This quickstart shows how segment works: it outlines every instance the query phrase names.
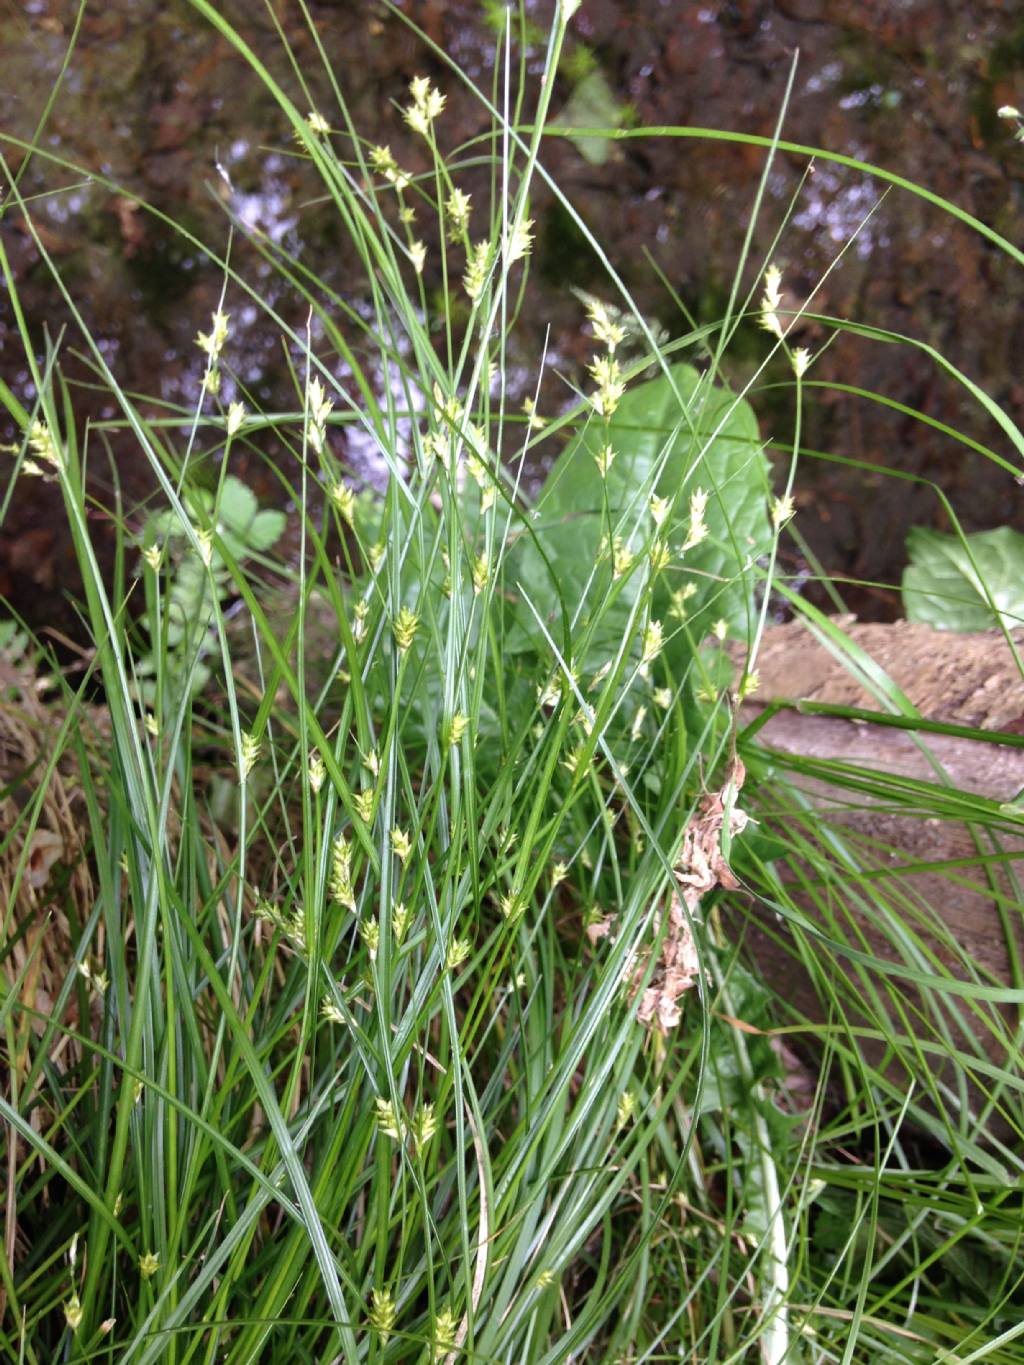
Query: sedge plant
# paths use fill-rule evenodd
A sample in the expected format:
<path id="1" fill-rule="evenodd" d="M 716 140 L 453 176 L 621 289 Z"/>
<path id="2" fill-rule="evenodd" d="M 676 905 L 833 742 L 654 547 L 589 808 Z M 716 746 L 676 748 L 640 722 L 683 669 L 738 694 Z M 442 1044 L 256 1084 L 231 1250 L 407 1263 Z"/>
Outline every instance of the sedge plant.
<path id="1" fill-rule="evenodd" d="M 47 777 L 69 762 L 80 776 L 87 899 L 61 902 L 68 968 L 42 1009 L 26 934 L 27 846 L 44 806 L 19 821 L 3 945 L 8 1256 L 0 1267 L 3 1351 L 22 1361 L 417 1361 L 1014 1359 L 1020 1156 L 993 1114 L 1013 1120 L 1020 1076 L 971 1042 L 978 1021 L 1014 1054 L 1013 986 L 953 971 L 919 926 L 936 922 L 872 845 L 823 822 L 801 779 L 815 765 L 767 757 L 735 710 L 757 687 L 756 667 L 801 450 L 798 424 L 788 479 L 775 489 L 752 406 L 727 384 L 727 340 L 746 313 L 767 333 L 766 362 L 786 365 L 800 410 L 813 358 L 789 347 L 776 270 L 744 301 L 752 231 L 726 317 L 668 338 L 643 320 L 593 234 L 609 290 L 587 303 L 593 362 L 560 413 L 512 412 L 506 391 L 509 340 L 529 278 L 535 193 L 559 53 L 576 4 L 557 7 L 536 88 L 514 88 L 510 31 L 500 43 L 488 113 L 486 202 L 460 184 L 463 152 L 445 147 L 443 88 L 417 76 L 400 116 L 422 142 L 430 170 L 416 174 L 358 135 L 327 56 L 335 109 L 313 108 L 277 81 L 215 4 L 192 0 L 266 85 L 366 271 L 361 307 L 331 296 L 281 242 L 257 243 L 275 274 L 309 304 L 308 327 L 294 331 L 225 257 L 223 301 L 197 341 L 206 368 L 193 411 L 149 419 L 83 327 L 95 374 L 120 408 L 115 423 L 82 426 L 55 339 L 42 357 L 3 261 L 36 397 L 2 394 L 20 430 L 14 476 L 57 485 L 77 557 L 93 657 L 77 692 L 67 679 Z M 827 1003 L 821 1081 L 802 1105 L 786 1089 L 780 1038 L 804 1031 L 746 958 L 729 904 L 765 906 Z M 294 391 L 289 411 L 260 411 L 226 359 L 233 310 L 246 297 L 282 332 Z M 1015 816 L 934 783 L 907 790 L 874 773 L 871 796 L 972 825 L 981 869 L 1004 868 Z M 143 515 L 94 504 L 88 468 L 114 432 L 149 462 L 155 498 Z M 292 536 L 238 488 L 233 456 L 265 458 L 269 440 Z M 345 456 L 350 433 L 376 452 L 381 487 L 362 485 Z M 120 538 L 113 575 L 98 562 L 90 522 L 102 512 Z M 449 303 L 434 331 L 424 277 L 437 263 Z M 926 1072 L 937 1057 L 952 1069 L 907 1087 L 893 1078 L 894 1059 Z M 913 711 L 874 673 L 881 708 L 913 729 Z M 523 468 L 546 456 L 552 468 L 538 496 L 526 496 Z M 34 234 L 32 210 L 8 175 L 7 204 Z M 970 1261 L 969 1301 L 953 1313 L 950 1284 Z M 870 780 L 834 764 L 827 780 L 864 793 Z M 889 937 L 891 960 L 858 935 L 864 920 Z M 944 1153 L 924 1171 L 910 1127 Z M 796 604 L 841 653 L 841 628 Z"/>

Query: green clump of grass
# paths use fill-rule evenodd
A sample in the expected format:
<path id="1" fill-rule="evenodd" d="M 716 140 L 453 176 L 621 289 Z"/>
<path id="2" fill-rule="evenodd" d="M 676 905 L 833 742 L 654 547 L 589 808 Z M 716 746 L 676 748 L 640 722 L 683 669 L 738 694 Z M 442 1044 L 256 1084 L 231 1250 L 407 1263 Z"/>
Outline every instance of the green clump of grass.
<path id="1" fill-rule="evenodd" d="M 366 308 L 339 306 L 275 243 L 267 258 L 310 302 L 309 332 L 285 332 L 296 398 L 290 412 L 259 412 L 223 359 L 235 294 L 270 305 L 225 263 L 225 299 L 199 343 L 206 370 L 194 412 L 147 421 L 85 331 L 97 372 L 150 465 L 160 500 L 137 537 L 117 507 L 106 509 L 121 537 L 114 581 L 101 574 L 91 538 L 90 445 L 53 347 L 41 365 L 19 317 L 39 399 L 33 411 L 2 395 L 23 433 L 16 470 L 58 483 L 79 561 L 102 706 L 67 682 L 39 796 L 15 828 L 2 1004 L 8 1089 L 1 1102 L 16 1243 L 1 1267 L 4 1351 L 23 1360 L 657 1360 L 821 1360 L 1014 1358 L 1020 1155 L 990 1119 L 1018 1114 L 1019 1073 L 965 1044 L 958 1011 L 976 1014 L 1012 1049 L 1015 1036 L 997 1007 L 1021 1003 L 1020 982 L 961 981 L 916 934 L 899 877 L 875 877 L 878 850 L 827 829 L 798 785 L 801 763 L 768 758 L 736 725 L 734 706 L 753 690 L 780 538 L 792 517 L 799 421 L 783 488 L 774 491 L 752 407 L 725 382 L 725 345 L 743 314 L 754 314 L 792 375 L 799 414 L 810 356 L 790 348 L 774 270 L 756 303 L 736 286 L 722 322 L 667 338 L 649 329 L 606 260 L 615 305 L 590 299 L 591 375 L 560 413 L 509 410 L 506 351 L 531 262 L 530 203 L 566 24 L 556 16 L 528 129 L 481 92 L 499 142 L 488 203 L 466 201 L 443 141 L 444 95 L 417 79 L 403 117 L 424 143 L 431 170 L 416 177 L 351 129 L 341 89 L 335 114 L 302 110 L 213 5 L 193 0 L 269 86 L 366 269 Z M 823 1072 L 805 1103 L 792 1093 L 793 1059 L 776 1045 L 795 1024 L 748 963 L 723 912 L 738 883 L 779 915 L 828 1005 Z M 25 851 L 65 761 L 77 772 L 84 838 L 64 850 L 88 888 L 54 893 L 68 955 L 44 1010 L 32 977 L 43 947 L 22 913 L 34 894 Z M 228 472 L 237 449 L 262 458 L 268 436 L 289 453 L 273 466 L 294 523 L 284 555 L 278 513 L 257 507 Z M 938 818 L 969 819 L 984 840 L 1013 834 L 1005 812 L 875 777 L 880 793 Z M 387 477 L 381 493 L 362 486 L 343 459 L 346 430 L 375 449 Z M 834 904 L 860 906 L 898 951 L 884 964 Z M 954 1077 L 908 1087 L 891 1079 L 894 1060 L 920 1068 L 939 1055 Z M 904 1128 L 908 1117 L 945 1155 L 923 1170 Z M 552 468 L 535 500 L 523 496 L 523 467 L 544 453 Z M 221 458 L 215 489 L 194 477 L 207 455 Z M 841 630 L 800 607 L 841 651 Z M 442 288 L 427 293 L 426 262 L 439 260 Z M 849 968 L 863 987 L 854 1001 L 837 980 Z M 989 1097 L 979 1110 L 965 1087 L 980 1077 Z M 873 1062 L 857 1044 L 861 1033 L 884 1044 Z M 900 704 L 877 678 L 880 709 Z M 865 781 L 833 764 L 830 781 Z"/>

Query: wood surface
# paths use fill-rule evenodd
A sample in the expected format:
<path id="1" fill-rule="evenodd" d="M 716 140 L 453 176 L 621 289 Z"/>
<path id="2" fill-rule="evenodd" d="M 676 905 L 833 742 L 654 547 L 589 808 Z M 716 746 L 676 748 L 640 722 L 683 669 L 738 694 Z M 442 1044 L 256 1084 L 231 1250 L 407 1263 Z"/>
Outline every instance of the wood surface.
<path id="1" fill-rule="evenodd" d="M 1024 910 L 1005 867 L 979 864 L 977 834 L 963 822 L 902 809 L 897 811 L 822 781 L 799 776 L 795 781 L 812 800 L 824 841 L 830 831 L 873 842 L 884 880 L 887 862 L 894 874 L 914 933 L 958 978 L 968 978 L 960 953 L 971 960 L 983 982 L 1012 984 L 1013 972 L 1008 931 L 1024 956 Z M 1024 686 L 1009 644 L 1001 634 L 953 634 L 907 623 L 888 625 L 843 623 L 846 632 L 927 719 L 1014 735 L 1024 731 Z M 1012 801 L 1024 790 L 1024 749 L 948 736 L 920 735 L 874 724 L 783 710 L 768 719 L 756 739 L 770 753 L 827 759 L 976 793 L 1001 803 Z M 756 718 L 770 702 L 806 700 L 878 711 L 882 708 L 872 692 L 797 621 L 768 630 L 758 662 L 762 681 L 755 700 L 744 705 L 740 723 Z M 768 982 L 798 1013 L 824 1022 L 822 1004 L 808 970 L 795 961 L 793 937 L 778 917 L 750 903 L 742 913 L 746 945 Z M 1004 1031 L 990 1025 L 996 1010 L 1008 1032 L 1018 1025 L 1015 1011 L 988 1005 L 977 1012 L 963 1006 L 951 1031 L 954 1041 L 967 1052 L 1002 1066 L 1008 1060 Z M 833 907 L 865 949 L 898 962 L 891 944 L 854 905 Z M 896 990 L 912 1011 L 923 1004 L 918 993 L 878 973 L 878 987 L 884 994 Z M 1024 838 L 1003 837 L 1000 843 L 1024 883 Z M 939 870 L 902 873 L 904 863 L 964 861 L 952 876 Z M 833 978 L 845 972 L 842 961 L 824 953 L 815 956 Z M 860 1044 L 874 1064 L 883 1056 L 880 1045 Z M 910 1079 L 897 1068 L 889 1069 L 897 1085 Z M 809 897 L 797 897 L 810 916 L 816 913 Z M 982 1096 L 972 1088 L 970 1103 L 979 1104 Z M 980 851 L 992 853 L 982 836 Z M 1004 896 L 1002 916 L 996 901 Z"/>

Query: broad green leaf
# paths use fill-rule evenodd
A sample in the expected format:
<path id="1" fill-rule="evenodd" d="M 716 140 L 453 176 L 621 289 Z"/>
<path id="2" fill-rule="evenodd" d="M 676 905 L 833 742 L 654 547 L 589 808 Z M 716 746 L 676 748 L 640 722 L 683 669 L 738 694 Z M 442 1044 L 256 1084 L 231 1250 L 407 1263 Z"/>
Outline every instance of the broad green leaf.
<path id="1" fill-rule="evenodd" d="M 246 538 L 248 549 L 255 551 L 264 551 L 273 546 L 284 532 L 286 521 L 285 513 L 277 509 L 267 509 L 258 513 L 249 525 Z"/>
<path id="2" fill-rule="evenodd" d="M 282 511 L 271 509 L 260 512 L 255 493 L 233 475 L 225 480 L 221 494 L 218 511 L 222 537 L 233 556 L 239 558 L 253 552 L 265 551 L 273 545 L 284 531 L 285 515 Z"/>
<path id="3" fill-rule="evenodd" d="M 1001 621 L 1009 629 L 1024 623 L 1024 535 L 1007 527 L 973 534 L 962 539 L 923 528 L 912 529 L 907 540 L 910 563 L 903 573 L 902 586 L 903 605 L 909 620 L 942 629 L 957 631 L 977 631 L 990 629 Z"/>
<path id="4" fill-rule="evenodd" d="M 253 491 L 233 475 L 225 479 L 219 503 L 219 515 L 223 524 L 243 537 L 246 530 L 252 523 L 258 513 L 258 503 Z"/>
<path id="5" fill-rule="evenodd" d="M 213 603 L 207 572 L 196 555 L 187 552 L 183 557 L 172 578 L 168 598 L 167 644 L 174 649 L 198 630 L 205 630 L 213 618 Z"/>
<path id="6" fill-rule="evenodd" d="M 618 101 L 602 70 L 594 70 L 577 84 L 557 120 L 557 126 L 603 128 L 617 129 L 623 124 L 624 106 Z M 578 136 L 571 139 L 583 157 L 593 165 L 604 165 L 608 158 L 611 144 L 608 138 L 589 136 Z"/>
<path id="7" fill-rule="evenodd" d="M 629 389 L 607 427 L 595 416 L 556 462 L 546 481 L 530 524 L 535 539 L 525 537 L 514 567 L 520 589 L 529 597 L 559 645 L 564 630 L 563 604 L 575 639 L 592 612 L 599 621 L 587 655 L 609 650 L 621 639 L 628 615 L 649 578 L 648 556 L 656 534 L 666 541 L 671 555 L 655 586 L 655 612 L 665 617 L 666 635 L 683 624 L 694 646 L 720 618 L 742 636 L 749 630 L 753 596 L 752 564 L 770 550 L 771 530 L 767 512 L 768 470 L 753 411 L 745 401 L 710 383 L 691 366 L 679 365 L 657 378 Z M 709 495 L 705 515 L 708 537 L 682 554 L 689 526 L 691 496 L 701 488 Z M 543 638 L 531 613 L 522 609 L 509 649 L 540 648 Z M 670 503 L 659 533 L 649 505 L 652 492 Z M 619 543 L 621 570 L 625 552 L 633 556 L 632 567 L 616 576 L 610 546 Z M 596 459 L 607 443 L 616 454 L 603 480 Z"/>
<path id="8" fill-rule="evenodd" d="M 239 560 L 252 553 L 268 550 L 283 534 L 286 522 L 285 514 L 276 508 L 260 511 L 256 497 L 250 488 L 233 475 L 225 479 L 217 507 L 218 527 L 221 536 L 233 557 Z M 147 543 L 155 543 L 165 539 L 179 539 L 184 537 L 185 529 L 177 513 L 172 510 L 165 510 L 149 518 Z M 206 521 L 214 512 L 214 495 L 207 489 L 193 489 L 186 494 L 185 503 L 197 521 Z M 215 557 L 214 568 L 220 567 L 219 557 Z"/>
<path id="9" fill-rule="evenodd" d="M 213 649 L 213 639 L 204 640 L 216 620 L 216 601 L 224 598 L 233 590 L 223 558 L 214 548 L 208 569 L 185 540 L 186 528 L 180 516 L 169 508 L 149 518 L 144 538 L 147 545 L 168 543 L 170 554 L 166 623 L 164 672 L 174 685 L 168 690 L 168 703 L 172 711 L 177 703 L 175 688 L 183 683 L 197 647 Z M 279 539 L 285 528 L 285 513 L 275 509 L 260 511 L 256 495 L 235 476 L 226 477 L 218 501 L 208 489 L 190 489 L 184 497 L 186 508 L 197 524 L 207 523 L 216 510 L 217 527 L 221 540 L 233 558 L 239 561 L 254 553 L 267 550 Z M 152 706 L 155 698 L 155 685 L 146 675 L 152 671 L 153 651 L 138 663 L 143 701 Z M 199 660 L 191 670 L 191 692 L 201 691 L 211 676 L 211 667 Z"/>

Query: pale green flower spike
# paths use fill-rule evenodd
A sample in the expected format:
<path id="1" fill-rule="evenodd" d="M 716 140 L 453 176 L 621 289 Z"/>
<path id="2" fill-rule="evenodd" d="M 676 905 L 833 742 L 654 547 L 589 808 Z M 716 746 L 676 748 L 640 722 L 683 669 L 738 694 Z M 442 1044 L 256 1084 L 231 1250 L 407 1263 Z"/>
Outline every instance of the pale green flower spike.
<path id="1" fill-rule="evenodd" d="M 664 523 L 668 515 L 670 506 L 670 502 L 668 498 L 652 494 L 649 503 L 649 507 L 656 526 L 661 527 Z"/>
<path id="2" fill-rule="evenodd" d="M 410 82 L 409 89 L 413 102 L 402 113 L 407 124 L 416 132 L 425 137 L 429 137 L 432 123 L 444 110 L 446 99 L 431 83 L 428 77 L 417 77 Z"/>
<path id="3" fill-rule="evenodd" d="M 506 251 L 506 264 L 510 266 L 527 255 L 532 250 L 533 236 L 531 230 L 534 224 L 532 219 L 524 219 L 515 225 L 509 236 Z"/>
<path id="4" fill-rule="evenodd" d="M 471 196 L 457 187 L 453 187 L 445 204 L 445 210 L 448 220 L 448 236 L 450 241 L 456 241 L 467 231 L 471 206 Z"/>
<path id="5" fill-rule="evenodd" d="M 625 391 L 625 383 L 622 378 L 620 364 L 611 353 L 599 357 L 587 368 L 597 387 L 596 391 L 591 397 L 591 402 L 597 412 L 606 419 L 610 418 L 616 409 Z"/>
<path id="6" fill-rule="evenodd" d="M 457 1315 L 449 1305 L 439 1313 L 434 1323 L 434 1341 L 432 1359 L 435 1365 L 442 1361 L 447 1354 L 455 1348 L 457 1329 Z"/>
<path id="7" fill-rule="evenodd" d="M 308 778 L 310 786 L 316 795 L 320 792 L 326 777 L 326 769 L 322 758 L 319 752 L 311 750 L 308 759 Z"/>
<path id="8" fill-rule="evenodd" d="M 292 941 L 300 953 L 304 953 L 306 949 L 305 916 L 302 907 L 296 907 L 293 913 L 283 924 L 284 931 Z"/>
<path id="9" fill-rule="evenodd" d="M 795 515 L 795 505 L 792 495 L 787 494 L 773 499 L 771 507 L 771 518 L 773 526 L 778 529 L 787 523 Z"/>
<path id="10" fill-rule="evenodd" d="M 546 683 L 537 686 L 538 705 L 549 708 L 558 705 L 562 696 L 562 691 L 559 677 L 555 675 L 548 679 Z"/>
<path id="11" fill-rule="evenodd" d="M 794 349 L 792 356 L 792 364 L 795 375 L 798 379 L 802 377 L 810 365 L 812 357 L 806 348 L 801 347 Z"/>
<path id="12" fill-rule="evenodd" d="M 617 579 L 625 575 L 632 566 L 634 559 L 633 552 L 629 547 L 620 537 L 616 537 L 612 547 L 613 569 L 613 577 Z"/>
<path id="13" fill-rule="evenodd" d="M 419 623 L 418 617 L 406 607 L 403 607 L 394 623 L 393 630 L 395 641 L 400 652 L 406 652 L 413 642 Z"/>
<path id="14" fill-rule="evenodd" d="M 369 918 L 360 922 L 359 931 L 367 948 L 371 961 L 375 961 L 379 946 L 379 926 L 376 918 Z"/>
<path id="15" fill-rule="evenodd" d="M 463 712 L 456 712 L 452 717 L 448 729 L 448 747 L 455 747 L 460 743 L 466 731 L 468 724 L 468 718 Z"/>
<path id="16" fill-rule="evenodd" d="M 451 971 L 457 970 L 468 957 L 471 951 L 471 945 L 467 939 L 454 939 L 449 946 L 446 956 L 445 963 L 446 970 Z"/>
<path id="17" fill-rule="evenodd" d="M 148 1280 L 155 1275 L 160 1266 L 159 1256 L 152 1252 L 147 1252 L 139 1258 L 139 1270 L 141 1275 L 144 1280 Z"/>
<path id="18" fill-rule="evenodd" d="M 616 1128 L 622 1128 L 633 1117 L 636 1107 L 635 1095 L 628 1089 L 623 1092 L 617 1107 Z"/>
<path id="19" fill-rule="evenodd" d="M 417 1110 L 411 1124 L 411 1131 L 416 1148 L 418 1152 L 424 1148 L 437 1131 L 437 1121 L 435 1116 L 433 1103 L 426 1103 Z"/>
<path id="20" fill-rule="evenodd" d="M 767 268 L 764 278 L 764 293 L 760 307 L 760 325 L 780 339 L 783 337 L 783 330 L 777 313 L 781 300 L 781 288 L 782 272 L 776 265 L 772 264 Z"/>
<path id="21" fill-rule="evenodd" d="M 332 871 L 330 885 L 330 893 L 333 901 L 355 912 L 356 906 L 351 877 L 351 848 L 345 835 L 341 832 L 334 840 L 332 846 Z"/>
<path id="22" fill-rule="evenodd" d="M 401 1134 L 399 1123 L 392 1103 L 383 1097 L 379 1096 L 375 1099 L 376 1118 L 377 1126 L 380 1133 L 395 1140 L 400 1140 Z"/>
<path id="23" fill-rule="evenodd" d="M 325 997 L 321 1004 L 321 1012 L 322 1016 L 325 1020 L 338 1025 L 344 1024 L 345 1020 L 342 1011 L 329 997 Z"/>
<path id="24" fill-rule="evenodd" d="M 664 643 L 664 633 L 662 623 L 657 620 L 651 620 L 644 631 L 642 643 L 642 660 L 644 664 L 649 664 L 660 654 Z"/>
<path id="25" fill-rule="evenodd" d="M 686 603 L 698 592 L 697 585 L 691 582 L 686 584 L 683 588 L 673 591 L 671 595 L 672 606 L 669 612 L 673 617 L 681 622 L 687 619 Z"/>
<path id="26" fill-rule="evenodd" d="M 707 538 L 709 531 L 705 521 L 705 516 L 709 494 L 705 490 L 698 488 L 691 494 L 689 504 L 689 528 L 686 540 L 680 550 L 684 554 Z"/>
<path id="27" fill-rule="evenodd" d="M 474 304 L 479 300 L 486 282 L 489 264 L 490 244 L 484 239 L 474 244 L 470 250 L 463 279 L 463 285 L 468 296 Z"/>
<path id="28" fill-rule="evenodd" d="M 214 363 L 219 356 L 229 335 L 229 315 L 218 310 L 212 315 L 211 332 L 207 334 L 199 332 L 196 338 L 196 344 Z"/>
<path id="29" fill-rule="evenodd" d="M 364 600 L 359 600 L 354 609 L 354 623 L 352 628 L 354 641 L 358 644 L 364 640 L 366 635 L 366 622 L 368 614 L 368 603 Z"/>
<path id="30" fill-rule="evenodd" d="M 410 180 L 409 174 L 399 168 L 389 146 L 374 146 L 370 152 L 370 161 L 372 166 L 399 194 L 407 188 Z"/>
<path id="31" fill-rule="evenodd" d="M 241 774 L 243 782 L 247 779 L 260 755 L 261 749 L 261 742 L 253 734 L 241 734 Z"/>
<path id="32" fill-rule="evenodd" d="M 474 594 L 478 595 L 487 585 L 490 573 L 489 566 L 486 556 L 482 554 L 475 559 L 472 571 L 472 581 Z"/>
<path id="33" fill-rule="evenodd" d="M 656 576 L 669 566 L 671 555 L 667 544 L 662 538 L 657 538 L 652 542 L 648 557 L 652 576 Z"/>
<path id="34" fill-rule="evenodd" d="M 737 695 L 738 701 L 741 702 L 758 690 L 760 683 L 759 670 L 755 669 L 746 674 L 745 672 L 740 684 Z"/>
<path id="35" fill-rule="evenodd" d="M 334 405 L 332 400 L 328 397 L 319 377 L 315 376 L 308 383 L 306 397 L 306 405 L 308 413 L 308 442 L 315 453 L 321 454 L 324 448 L 326 437 L 326 424 Z"/>
<path id="36" fill-rule="evenodd" d="M 587 769 L 588 764 L 581 767 L 583 760 L 583 754 L 582 749 L 570 752 L 562 762 L 562 764 L 573 776 L 582 775 Z"/>
<path id="37" fill-rule="evenodd" d="M 518 919 L 525 908 L 518 892 L 514 889 L 500 897 L 500 911 L 503 917 L 510 923 Z"/>
<path id="38" fill-rule="evenodd" d="M 467 472 L 479 488 L 483 488 L 487 480 L 487 470 L 481 459 L 474 453 L 470 453 L 466 456 L 465 465 Z"/>
<path id="39" fill-rule="evenodd" d="M 404 903 L 400 902 L 394 906 L 392 913 L 391 927 L 396 944 L 400 946 L 407 932 L 411 918 L 411 911 Z"/>
<path id="40" fill-rule="evenodd" d="M 610 672 L 613 664 L 613 660 L 609 659 L 598 669 L 590 683 L 588 691 L 593 691 L 598 688 Z"/>
<path id="41" fill-rule="evenodd" d="M 623 342 L 626 336 L 626 328 L 612 319 L 607 308 L 600 300 L 592 299 L 587 303 L 587 314 L 596 338 L 610 353 L 614 353 L 617 346 Z"/>
<path id="42" fill-rule="evenodd" d="M 355 514 L 355 495 L 352 489 L 344 482 L 332 485 L 329 491 L 329 495 L 339 514 L 350 526 L 354 526 Z"/>
<path id="43" fill-rule="evenodd" d="M 386 1343 L 392 1331 L 397 1315 L 397 1309 L 390 1291 L 374 1289 L 372 1295 L 372 1305 L 368 1316 L 371 1328 L 380 1335 L 382 1342 Z"/>
<path id="44" fill-rule="evenodd" d="M 28 438 L 28 448 L 37 459 L 24 461 L 22 465 L 23 472 L 39 475 L 44 478 L 50 477 L 43 465 L 48 466 L 59 472 L 63 463 L 60 450 L 51 432 L 43 421 L 37 420 L 30 426 Z M 41 466 L 37 461 L 43 461 Z"/>
<path id="45" fill-rule="evenodd" d="M 536 408 L 535 401 L 532 396 L 528 396 L 523 399 L 522 408 L 527 417 L 530 430 L 541 430 L 547 425 L 547 419 L 537 413 Z"/>
<path id="46" fill-rule="evenodd" d="M 392 830 L 390 836 L 392 848 L 396 856 L 404 863 L 408 858 L 411 852 L 411 843 L 407 833 L 396 826 Z"/>
<path id="47" fill-rule="evenodd" d="M 597 453 L 594 457 L 601 477 L 605 478 L 617 454 L 610 445 L 606 444 Z"/>

